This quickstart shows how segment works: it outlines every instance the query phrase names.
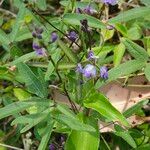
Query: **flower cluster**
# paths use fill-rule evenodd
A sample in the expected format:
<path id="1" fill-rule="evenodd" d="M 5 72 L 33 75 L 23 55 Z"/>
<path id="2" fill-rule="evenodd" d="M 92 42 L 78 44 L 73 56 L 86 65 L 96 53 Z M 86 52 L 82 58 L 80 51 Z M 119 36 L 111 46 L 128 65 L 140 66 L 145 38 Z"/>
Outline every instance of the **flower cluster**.
<path id="1" fill-rule="evenodd" d="M 76 71 L 83 74 L 84 77 L 88 78 L 92 78 L 96 77 L 97 71 L 95 66 L 90 64 L 88 64 L 83 68 L 81 64 L 78 64 L 76 68 Z M 107 78 L 108 80 L 108 71 L 107 67 L 103 66 L 100 68 L 100 76 L 101 78 L 106 80 Z"/>
<path id="2" fill-rule="evenodd" d="M 45 48 L 42 47 L 38 44 L 33 42 L 32 47 L 34 51 L 35 49 L 36 54 L 39 56 L 46 56 Z"/>
<path id="3" fill-rule="evenodd" d="M 42 39 L 42 37 L 43 29 L 41 28 L 35 27 L 35 29 L 32 33 L 32 36 L 35 38 Z"/>

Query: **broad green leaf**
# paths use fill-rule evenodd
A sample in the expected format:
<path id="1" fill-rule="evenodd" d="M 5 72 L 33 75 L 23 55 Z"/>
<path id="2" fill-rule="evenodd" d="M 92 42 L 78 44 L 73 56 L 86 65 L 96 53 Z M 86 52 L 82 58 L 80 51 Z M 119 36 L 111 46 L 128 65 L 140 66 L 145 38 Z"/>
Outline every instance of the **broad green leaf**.
<path id="1" fill-rule="evenodd" d="M 31 30 L 30 32 L 28 28 L 24 28 L 20 30 L 17 34 L 15 41 L 18 42 L 29 39 L 33 38 L 31 32 Z"/>
<path id="2" fill-rule="evenodd" d="M 103 38 L 104 41 L 106 41 L 112 38 L 114 34 L 114 30 L 103 29 L 102 31 L 101 29 L 101 34 Z"/>
<path id="3" fill-rule="evenodd" d="M 125 47 L 124 44 L 121 43 L 119 44 L 116 46 L 115 45 L 114 52 L 114 65 L 115 67 L 119 65 L 120 64 L 123 57 L 125 51 Z"/>
<path id="4" fill-rule="evenodd" d="M 127 109 L 123 114 L 125 117 L 129 117 L 137 112 L 145 105 L 150 101 L 148 100 L 143 100 L 138 103 Z"/>
<path id="5" fill-rule="evenodd" d="M 19 57 L 22 55 L 23 55 L 23 53 L 22 49 L 19 48 L 17 44 L 13 44 L 11 47 L 10 51 L 10 55 L 14 58 Z"/>
<path id="6" fill-rule="evenodd" d="M 44 11 L 45 10 L 46 10 L 47 5 L 46 4 L 46 0 L 37 0 L 36 3 L 39 8 Z"/>
<path id="7" fill-rule="evenodd" d="M 47 146 L 52 132 L 54 124 L 54 121 L 50 121 L 49 123 L 48 121 L 48 124 L 46 128 L 45 129 L 45 133 L 42 138 L 40 144 L 38 148 L 38 150 L 45 150 Z"/>
<path id="8" fill-rule="evenodd" d="M 7 45 L 7 47 L 10 43 L 10 40 L 8 35 L 2 30 L 0 28 L 0 44 L 3 45 Z"/>
<path id="9" fill-rule="evenodd" d="M 127 32 L 127 37 L 132 40 L 137 40 L 141 38 L 142 34 L 140 27 L 138 25 L 134 25 L 134 26 L 130 28 Z"/>
<path id="10" fill-rule="evenodd" d="M 116 134 L 116 135 L 121 137 L 122 138 L 130 145 L 134 148 L 136 148 L 137 147 L 135 141 L 134 140 L 127 130 L 123 129 L 121 126 L 117 125 L 115 125 L 115 130 L 117 131 L 113 133 Z"/>
<path id="11" fill-rule="evenodd" d="M 0 119 L 7 117 L 14 114 L 22 111 L 26 109 L 35 105 L 36 106 L 41 105 L 45 106 L 43 105 L 47 106 L 47 107 L 52 105 L 52 102 L 49 100 L 47 100 L 39 98 L 34 97 L 28 100 L 24 101 L 15 102 L 4 107 L 0 108 Z"/>
<path id="12" fill-rule="evenodd" d="M 72 111 L 68 108 L 68 106 L 61 104 L 57 104 L 57 108 L 59 111 L 67 116 L 74 118 L 75 116 Z"/>
<path id="13" fill-rule="evenodd" d="M 87 19 L 88 21 L 88 25 L 91 27 L 101 29 L 105 29 L 105 25 L 99 20 L 91 16 L 83 14 L 81 14 L 71 13 L 73 14 L 69 13 L 67 14 L 65 14 L 63 18 L 63 21 L 68 24 L 77 25 L 81 26 L 79 25 L 81 25 L 80 21 L 84 19 Z"/>
<path id="14" fill-rule="evenodd" d="M 125 11 L 121 13 L 117 16 L 110 19 L 109 18 L 109 23 L 114 23 L 115 24 L 116 23 L 125 22 L 135 19 L 139 18 L 143 18 L 143 16 L 147 16 L 148 15 L 150 11 L 150 7 L 138 7 L 140 8 L 135 8 Z"/>
<path id="15" fill-rule="evenodd" d="M 93 132 L 96 130 L 91 126 L 86 124 L 84 124 L 78 119 L 74 117 L 67 116 L 62 114 L 57 114 L 57 115 L 53 117 L 59 122 L 66 125 L 67 126 L 74 130 L 82 131 L 86 131 Z"/>
<path id="16" fill-rule="evenodd" d="M 146 77 L 150 82 L 150 63 L 147 63 L 144 71 Z"/>
<path id="17" fill-rule="evenodd" d="M 115 27 L 117 30 L 118 31 L 125 37 L 127 37 L 127 34 L 128 30 L 125 25 L 121 24 L 122 23 L 117 23 Z"/>
<path id="18" fill-rule="evenodd" d="M 13 88 L 14 94 L 18 99 L 22 101 L 23 100 L 25 100 L 31 97 L 31 94 L 30 94 L 26 91 L 20 88 Z"/>
<path id="19" fill-rule="evenodd" d="M 72 62 L 77 63 L 77 57 L 76 56 L 71 49 L 67 46 L 60 40 L 59 39 L 58 44 L 62 50 L 63 50 L 66 55 Z"/>
<path id="20" fill-rule="evenodd" d="M 92 96 L 89 96 L 86 100 L 85 98 L 84 105 L 85 107 L 90 108 L 98 112 L 105 117 L 110 120 L 115 121 L 120 121 L 123 125 L 128 126 L 129 126 L 129 125 L 125 117 L 114 107 L 112 105 L 105 96 L 97 92 L 94 93 L 90 95 Z"/>
<path id="21" fill-rule="evenodd" d="M 46 88 L 45 84 L 41 83 L 43 82 L 37 78 L 37 77 L 27 65 L 22 63 L 18 63 L 20 64 L 17 64 L 17 66 L 19 73 L 24 80 L 25 83 L 29 91 L 39 96 L 40 97 L 45 98 L 43 97 L 47 97 L 47 86 Z"/>
<path id="22" fill-rule="evenodd" d="M 20 5 L 19 10 L 14 26 L 13 24 L 12 33 L 11 31 L 10 36 L 11 42 L 14 42 L 16 39 L 18 33 L 23 22 L 25 13 L 26 11 L 26 9 L 23 3 L 21 4 Z"/>
<path id="23" fill-rule="evenodd" d="M 96 132 L 91 132 L 93 133 L 87 132 L 77 131 L 73 130 L 69 136 L 66 142 L 65 146 L 65 150 L 98 150 L 99 144 L 100 138 L 99 140 L 99 135 L 98 124 L 96 120 L 93 120 L 93 118 L 89 118 L 87 123 L 97 129 Z"/>
<path id="24" fill-rule="evenodd" d="M 123 44 L 124 44 L 128 51 L 133 57 L 142 61 L 147 61 L 149 56 L 148 55 L 148 54 L 145 49 L 137 44 L 126 38 L 122 38 L 121 40 Z"/>
<path id="25" fill-rule="evenodd" d="M 16 65 L 17 65 L 17 64 L 22 62 L 26 62 L 32 59 L 37 57 L 36 53 L 35 52 L 31 52 L 29 53 L 28 53 L 18 58 L 11 62 L 10 63 L 9 65 L 13 65 L 11 66 Z"/>
<path id="26" fill-rule="evenodd" d="M 37 114 L 33 114 L 29 115 L 21 116 L 15 119 L 11 124 L 11 125 L 20 124 L 28 124 L 19 132 L 23 133 L 27 131 L 36 125 L 41 122 L 45 119 L 46 119 L 49 114 L 50 110 L 51 109 L 48 109 L 42 112 Z"/>
<path id="27" fill-rule="evenodd" d="M 120 64 L 120 65 L 116 67 L 111 69 L 111 70 L 108 71 L 108 80 L 104 81 L 98 80 L 96 84 L 96 87 L 97 89 L 102 86 L 112 81 L 117 79 L 118 78 L 126 75 L 130 75 L 130 74 L 142 69 L 146 64 L 145 62 L 137 60 L 131 60 L 126 62 L 122 64 Z"/>

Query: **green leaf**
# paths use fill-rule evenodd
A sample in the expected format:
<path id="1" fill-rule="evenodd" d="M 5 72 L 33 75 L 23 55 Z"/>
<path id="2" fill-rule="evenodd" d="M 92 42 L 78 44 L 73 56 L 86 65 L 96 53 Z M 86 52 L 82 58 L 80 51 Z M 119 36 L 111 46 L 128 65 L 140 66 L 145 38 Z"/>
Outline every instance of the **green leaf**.
<path id="1" fill-rule="evenodd" d="M 112 38 L 114 34 L 114 30 L 103 29 L 101 32 L 102 36 L 104 41 L 106 41 Z"/>
<path id="2" fill-rule="evenodd" d="M 66 63 L 62 63 L 58 65 L 58 69 L 60 70 L 71 69 L 76 67 L 77 65 L 73 63 L 68 63 L 70 64 Z"/>
<path id="3" fill-rule="evenodd" d="M 124 44 L 121 43 L 119 44 L 116 46 L 115 45 L 114 52 L 114 65 L 115 67 L 119 65 L 120 64 L 123 57 L 125 51 L 125 47 Z"/>
<path id="4" fill-rule="evenodd" d="M 52 105 L 52 102 L 49 100 L 39 98 L 33 97 L 32 98 L 25 101 L 23 101 L 15 102 L 6 106 L 2 108 L 0 108 L 0 119 L 4 118 L 17 113 L 22 111 L 35 105 L 36 106 L 40 105 L 44 106 L 44 105 L 48 107 Z"/>
<path id="5" fill-rule="evenodd" d="M 63 50 L 66 55 L 72 62 L 77 63 L 77 57 L 76 56 L 71 49 L 64 44 L 64 41 L 63 43 L 60 39 L 58 42 L 58 44 L 62 50 Z"/>
<path id="6" fill-rule="evenodd" d="M 114 121 L 120 121 L 123 125 L 128 126 L 129 126 L 129 125 L 125 117 L 114 107 L 112 105 L 105 96 L 97 92 L 94 93 L 90 95 L 92 96 L 89 96 L 86 100 L 85 98 L 84 105 L 85 107 L 90 108 L 95 110 L 108 119 Z"/>
<path id="7" fill-rule="evenodd" d="M 99 144 L 99 134 L 98 125 L 97 121 L 92 118 L 90 118 L 88 119 L 88 123 L 89 125 L 93 125 L 93 127 L 97 129 L 96 132 L 91 132 L 93 133 L 87 132 L 77 131 L 73 130 L 69 136 L 66 142 L 65 146 L 65 150 L 98 150 Z"/>
<path id="8" fill-rule="evenodd" d="M 18 99 L 22 101 L 23 100 L 25 100 L 31 97 L 31 94 L 30 94 L 26 91 L 20 88 L 13 88 L 14 94 Z"/>
<path id="9" fill-rule="evenodd" d="M 19 11 L 17 17 L 17 18 L 14 25 L 13 24 L 12 33 L 11 31 L 10 36 L 11 42 L 14 42 L 16 38 L 22 24 L 24 20 L 24 16 L 26 11 L 26 9 L 24 5 L 24 3 L 22 3 L 21 5 L 20 3 Z"/>
<path id="10" fill-rule="evenodd" d="M 150 63 L 147 63 L 144 71 L 146 77 L 150 82 Z"/>
<path id="11" fill-rule="evenodd" d="M 142 34 L 140 27 L 138 25 L 134 25 L 134 26 L 130 28 L 127 32 L 127 37 L 132 40 L 137 40 L 141 38 Z"/>
<path id="12" fill-rule="evenodd" d="M 48 124 L 46 128 L 45 129 L 45 133 L 42 138 L 40 144 L 38 148 L 38 150 L 45 150 L 49 141 L 53 128 L 54 124 L 54 121 L 50 121 L 52 122 L 48 122 Z"/>
<path id="13" fill-rule="evenodd" d="M 47 89 L 47 85 L 46 87 L 44 83 L 42 83 L 42 81 L 37 78 L 37 77 L 32 71 L 26 64 L 20 63 L 21 64 L 17 64 L 17 66 L 19 73 L 24 80 L 25 83 L 28 88 L 29 91 L 35 94 L 40 97 L 44 98 L 45 96 L 46 98 L 48 93 Z"/>
<path id="14" fill-rule="evenodd" d="M 45 11 L 47 7 L 46 3 L 46 0 L 37 0 L 36 3 L 39 8 L 40 9 L 44 11 L 44 9 Z"/>
<path id="15" fill-rule="evenodd" d="M 105 25 L 99 20 L 91 16 L 83 14 L 69 13 L 67 14 L 65 14 L 63 18 L 63 21 L 68 24 L 77 25 L 81 26 L 79 25 L 81 25 L 80 21 L 84 19 L 87 19 L 88 23 L 89 26 L 92 27 L 100 29 L 104 29 L 105 27 Z"/>
<path id="16" fill-rule="evenodd" d="M 22 62 L 26 62 L 32 59 L 37 57 L 36 53 L 35 52 L 31 52 L 29 53 L 28 53 L 20 57 L 9 63 L 9 65 L 14 66 L 12 65 L 17 65 L 17 64 Z"/>
<path id="17" fill-rule="evenodd" d="M 106 82 L 99 80 L 97 81 L 96 86 L 97 89 L 102 86 L 112 81 L 117 79 L 118 78 L 126 75 L 130 75 L 132 73 L 136 72 L 138 70 L 142 69 L 146 64 L 145 62 L 137 60 L 131 60 L 126 62 L 122 64 L 120 64 L 120 65 L 116 67 L 111 69 L 111 70 L 108 71 L 108 78 L 109 76 L 108 80 L 104 81 Z"/>
<path id="18" fill-rule="evenodd" d="M 117 16 L 110 19 L 109 18 L 109 23 L 113 23 L 113 24 L 122 22 L 126 22 L 131 20 L 139 18 L 143 18 L 143 16 L 147 16 L 148 15 L 150 11 L 150 7 L 138 7 L 140 8 L 135 8 L 125 11 L 121 13 Z"/>
<path id="19" fill-rule="evenodd" d="M 20 124 L 28 124 L 19 132 L 22 133 L 23 133 L 27 131 L 36 125 L 41 122 L 45 119 L 46 119 L 49 114 L 50 110 L 51 109 L 48 109 L 40 113 L 34 114 L 29 115 L 21 116 L 15 119 L 11 124 L 11 125 Z"/>
<path id="20" fill-rule="evenodd" d="M 57 69 L 55 68 L 54 67 L 54 66 L 50 60 L 48 66 L 45 76 L 45 80 L 49 80 L 50 75 L 53 73 L 54 69 Z M 54 59 L 55 64 L 57 64 L 57 60 L 58 61 L 60 57 L 60 53 L 61 51 L 59 49 L 57 50 L 56 51 L 52 56 L 53 61 Z"/>
<path id="21" fill-rule="evenodd" d="M 81 131 L 85 131 L 94 132 L 95 130 L 92 126 L 85 124 L 84 124 L 78 119 L 74 117 L 67 116 L 62 114 L 57 114 L 54 118 L 59 122 L 62 124 L 64 124 L 71 128 L 71 129 Z"/>
<path id="22" fill-rule="evenodd" d="M 10 43 L 10 40 L 8 35 L 2 30 L 0 28 L 0 44 L 3 45 L 7 45 L 7 47 Z"/>
<path id="23" fill-rule="evenodd" d="M 129 132 L 124 129 L 120 126 L 119 125 L 115 125 L 115 130 L 117 131 L 113 133 L 120 137 L 124 139 L 128 144 L 134 148 L 136 148 L 137 147 L 135 142 L 131 135 L 130 136 Z"/>
<path id="24" fill-rule="evenodd" d="M 138 103 L 127 109 L 123 114 L 125 117 L 129 117 L 137 112 L 145 105 L 150 101 L 148 100 L 143 100 Z"/>
<path id="25" fill-rule="evenodd" d="M 33 38 L 31 32 L 31 30 L 30 32 L 28 28 L 24 28 L 20 30 L 17 34 L 15 41 L 18 42 L 28 39 L 29 39 Z"/>
<path id="26" fill-rule="evenodd" d="M 122 38 L 121 40 L 122 42 L 126 47 L 129 53 L 135 58 L 143 61 L 147 61 L 149 56 L 148 55 L 148 54 L 145 49 L 140 46 L 137 44 L 126 38 Z"/>
<path id="27" fill-rule="evenodd" d="M 57 108 L 59 111 L 67 116 L 74 118 L 75 118 L 75 116 L 72 111 L 68 108 L 68 106 L 61 104 L 57 104 Z"/>

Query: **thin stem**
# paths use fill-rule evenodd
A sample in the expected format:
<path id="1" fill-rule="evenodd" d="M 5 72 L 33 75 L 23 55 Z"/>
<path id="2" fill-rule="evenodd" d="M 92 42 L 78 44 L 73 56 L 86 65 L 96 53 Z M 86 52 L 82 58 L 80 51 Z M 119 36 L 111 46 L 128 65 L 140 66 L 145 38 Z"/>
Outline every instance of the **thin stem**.
<path id="1" fill-rule="evenodd" d="M 5 147 L 16 150 L 22 150 L 24 149 L 18 148 L 13 146 L 0 143 L 0 146 Z"/>
<path id="2" fill-rule="evenodd" d="M 66 37 L 68 38 L 66 39 L 69 39 L 71 41 L 68 35 L 66 34 L 62 31 L 56 27 L 44 17 L 37 11 L 32 7 L 32 10 L 37 14 L 45 21 L 56 30 L 62 34 Z M 77 44 L 79 43 L 73 42 L 79 47 L 81 47 Z"/>
<path id="3" fill-rule="evenodd" d="M 3 13 L 12 15 L 15 19 L 16 18 L 16 14 L 15 14 L 8 10 L 1 8 L 0 7 L 0 12 L 4 12 Z"/>

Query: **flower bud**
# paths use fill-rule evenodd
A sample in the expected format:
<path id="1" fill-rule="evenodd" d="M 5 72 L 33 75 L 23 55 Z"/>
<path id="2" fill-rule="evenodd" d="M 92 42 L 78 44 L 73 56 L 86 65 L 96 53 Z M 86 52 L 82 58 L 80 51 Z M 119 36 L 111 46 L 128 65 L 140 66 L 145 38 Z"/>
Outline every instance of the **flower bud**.
<path id="1" fill-rule="evenodd" d="M 108 70 L 106 66 L 104 66 L 100 68 L 100 77 L 104 79 L 108 79 Z"/>
<path id="2" fill-rule="evenodd" d="M 51 35 L 51 41 L 52 43 L 56 41 L 58 38 L 58 34 L 57 36 L 56 32 L 52 32 Z"/>

